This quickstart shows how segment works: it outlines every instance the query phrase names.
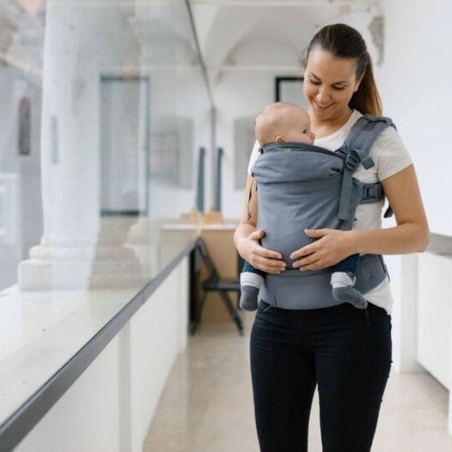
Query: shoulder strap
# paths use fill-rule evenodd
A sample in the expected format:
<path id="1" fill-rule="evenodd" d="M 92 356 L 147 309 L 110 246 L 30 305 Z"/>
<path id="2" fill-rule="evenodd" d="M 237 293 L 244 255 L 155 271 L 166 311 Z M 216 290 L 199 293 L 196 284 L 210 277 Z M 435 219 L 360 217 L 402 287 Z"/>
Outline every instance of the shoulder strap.
<path id="1" fill-rule="evenodd" d="M 361 116 L 352 128 L 346 138 L 344 145 L 351 149 L 353 148 L 358 149 L 362 149 L 369 153 L 371 146 L 381 131 L 390 126 L 396 127 L 395 126 L 391 119 L 387 117 L 378 117 L 368 114 Z"/>
<path id="2" fill-rule="evenodd" d="M 339 213 L 339 220 L 347 220 L 350 214 L 351 195 L 353 184 L 353 174 L 360 163 L 367 169 L 373 167 L 374 163 L 369 154 L 371 148 L 378 135 L 389 126 L 395 126 L 390 118 L 384 117 L 376 117 L 367 113 L 358 120 L 349 133 L 343 145 L 337 152 L 344 157 L 344 168 Z"/>

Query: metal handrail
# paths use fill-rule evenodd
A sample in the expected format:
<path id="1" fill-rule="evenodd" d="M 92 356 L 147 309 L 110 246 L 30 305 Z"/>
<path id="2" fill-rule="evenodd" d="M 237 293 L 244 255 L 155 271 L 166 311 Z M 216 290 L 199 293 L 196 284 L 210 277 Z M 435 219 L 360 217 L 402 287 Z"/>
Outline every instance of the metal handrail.
<path id="1" fill-rule="evenodd" d="M 194 240 L 172 260 L 172 262 L 147 284 L 88 342 L 27 400 L 0 425 L 0 452 L 11 452 L 66 392 L 104 349 L 138 310 L 149 298 L 185 257 L 189 256 L 196 246 L 198 240 Z"/>

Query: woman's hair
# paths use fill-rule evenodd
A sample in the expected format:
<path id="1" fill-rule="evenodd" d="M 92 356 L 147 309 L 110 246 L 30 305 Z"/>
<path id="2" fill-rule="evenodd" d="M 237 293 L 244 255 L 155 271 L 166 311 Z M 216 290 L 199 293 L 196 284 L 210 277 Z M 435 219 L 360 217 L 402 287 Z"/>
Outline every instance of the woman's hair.
<path id="1" fill-rule="evenodd" d="M 357 63 L 356 76 L 362 79 L 358 89 L 353 95 L 349 103 L 350 108 L 355 109 L 363 114 L 369 113 L 380 117 L 382 113 L 382 106 L 380 96 L 375 82 L 371 58 L 364 40 L 360 33 L 350 26 L 343 24 L 334 24 L 325 26 L 316 33 L 312 39 L 301 60 L 302 67 L 306 68 L 310 52 L 314 47 L 318 46 L 338 58 L 355 59 Z"/>

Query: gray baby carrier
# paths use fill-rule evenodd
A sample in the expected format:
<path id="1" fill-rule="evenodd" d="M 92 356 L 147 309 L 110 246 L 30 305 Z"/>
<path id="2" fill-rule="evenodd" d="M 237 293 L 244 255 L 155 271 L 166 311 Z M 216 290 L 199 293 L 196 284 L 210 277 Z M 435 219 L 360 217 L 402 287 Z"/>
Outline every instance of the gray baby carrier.
<path id="1" fill-rule="evenodd" d="M 332 228 L 350 231 L 358 204 L 377 202 L 384 199 L 384 194 L 380 183 L 365 184 L 354 178 L 353 174 L 360 163 L 366 170 L 374 166 L 369 151 L 378 134 L 388 126 L 395 126 L 389 118 L 364 115 L 357 122 L 349 133 L 344 144 L 335 152 L 317 146 L 290 142 L 269 144 L 260 149 L 260 155 L 251 169 L 252 174 L 256 181 L 258 197 L 258 226 L 267 232 L 261 243 L 266 248 L 280 252 L 287 265 L 286 270 L 278 275 L 267 274 L 259 296 L 271 305 L 287 309 L 309 309 L 329 307 L 340 304 L 332 295 L 330 280 L 333 267 L 316 271 L 302 271 L 291 267 L 290 253 L 314 241 L 304 234 L 304 229 Z M 364 294 L 374 288 L 385 279 L 387 272 L 382 255 L 362 255 L 356 278 L 355 288 Z"/>

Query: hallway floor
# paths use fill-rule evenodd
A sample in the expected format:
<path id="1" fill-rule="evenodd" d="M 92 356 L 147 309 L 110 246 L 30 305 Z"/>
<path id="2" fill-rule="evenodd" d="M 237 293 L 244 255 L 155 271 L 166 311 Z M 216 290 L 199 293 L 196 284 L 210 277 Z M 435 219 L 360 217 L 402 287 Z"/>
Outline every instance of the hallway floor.
<path id="1" fill-rule="evenodd" d="M 188 350 L 179 356 L 171 372 L 145 443 L 144 452 L 259 452 L 254 424 L 248 361 L 248 344 L 253 314 L 245 313 L 246 337 L 240 337 L 232 325 L 201 325 L 196 335 L 189 338 Z M 392 374 L 388 384 L 372 452 L 452 452 L 452 437 L 447 434 L 448 392 L 427 374 Z M 315 398 L 311 417 L 310 434 L 310 452 L 321 452 L 317 400 Z"/>

